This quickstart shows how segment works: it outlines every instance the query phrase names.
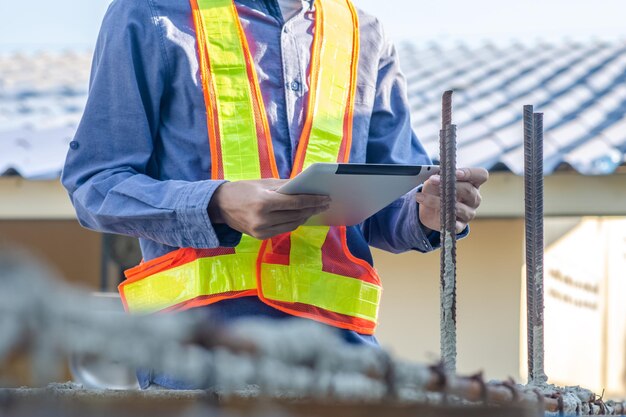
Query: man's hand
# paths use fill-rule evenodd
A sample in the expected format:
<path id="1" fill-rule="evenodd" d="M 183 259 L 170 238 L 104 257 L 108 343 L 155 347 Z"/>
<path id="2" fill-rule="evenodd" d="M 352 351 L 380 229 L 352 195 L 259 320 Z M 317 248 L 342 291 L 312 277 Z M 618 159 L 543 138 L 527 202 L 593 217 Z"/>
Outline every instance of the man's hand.
<path id="1" fill-rule="evenodd" d="M 482 168 L 462 168 L 457 171 L 456 233 L 462 232 L 470 221 L 474 219 L 477 209 L 481 203 L 482 199 L 478 188 L 489 179 L 488 171 Z M 441 181 L 440 176 L 436 175 L 430 178 L 425 182 L 421 193 L 416 193 L 416 200 L 419 204 L 419 218 L 422 224 L 432 230 L 440 231 L 440 213 L 441 209 L 440 188 Z"/>
<path id="2" fill-rule="evenodd" d="M 293 231 L 308 220 L 312 216 L 320 213 L 328 209 L 331 200 L 329 196 L 306 195 L 288 195 L 277 193 L 276 190 L 288 180 L 265 179 L 263 180 L 239 181 L 225 183 L 218 188 L 213 195 L 208 208 L 209 216 L 213 223 L 223 223 L 240 232 L 262 240 L 284 233 Z"/>

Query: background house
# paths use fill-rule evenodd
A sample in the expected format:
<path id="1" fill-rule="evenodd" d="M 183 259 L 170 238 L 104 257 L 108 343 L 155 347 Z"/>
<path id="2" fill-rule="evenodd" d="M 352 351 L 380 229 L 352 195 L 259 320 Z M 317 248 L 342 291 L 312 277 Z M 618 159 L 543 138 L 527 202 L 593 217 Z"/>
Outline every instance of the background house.
<path id="1" fill-rule="evenodd" d="M 620 301 L 626 275 L 626 166 L 626 42 L 526 43 L 440 46 L 405 44 L 400 50 L 408 81 L 414 127 L 432 156 L 436 159 L 441 91 L 456 89 L 454 120 L 459 126 L 459 165 L 481 165 L 492 170 L 492 178 L 483 189 L 484 204 L 472 229 L 471 237 L 459 243 L 458 288 L 459 366 L 461 373 L 485 369 L 489 378 L 520 377 L 525 362 L 523 332 L 523 254 L 524 248 L 521 105 L 532 104 L 545 113 L 546 223 L 547 236 L 546 315 L 547 351 L 547 372 L 555 383 L 584 384 L 598 391 L 607 386 L 611 394 L 626 394 L 623 359 L 626 334 L 624 305 Z M 5 244 L 24 246 L 54 265 L 69 280 L 94 289 L 111 288 L 119 274 L 119 263 L 134 247 L 80 228 L 58 178 L 68 146 L 86 100 L 90 53 L 4 55 L 0 60 L 0 238 Z M 376 252 L 374 257 L 385 283 L 379 339 L 403 357 L 430 362 L 438 356 L 439 253 L 392 255 Z"/>

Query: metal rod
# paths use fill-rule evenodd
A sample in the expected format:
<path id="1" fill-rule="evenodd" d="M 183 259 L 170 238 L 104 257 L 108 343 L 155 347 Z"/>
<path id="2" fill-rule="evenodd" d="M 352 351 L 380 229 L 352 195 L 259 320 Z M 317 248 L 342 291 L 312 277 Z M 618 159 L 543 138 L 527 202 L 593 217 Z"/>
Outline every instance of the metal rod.
<path id="1" fill-rule="evenodd" d="M 452 124 L 452 99 L 453 91 L 449 90 L 444 92 L 442 99 L 442 131 L 448 126 Z"/>
<path id="2" fill-rule="evenodd" d="M 525 221 L 526 255 L 527 305 L 528 366 L 528 377 L 529 383 L 537 385 L 545 384 L 547 380 L 544 370 L 544 348 L 543 311 L 544 307 L 543 280 L 543 245 L 544 241 L 543 226 L 543 113 L 533 113 L 533 106 L 524 106 L 524 148 L 525 170 Z"/>
<path id="3" fill-rule="evenodd" d="M 440 277 L 440 342 L 441 356 L 444 367 L 448 372 L 455 372 L 457 351 L 456 342 L 456 126 L 451 124 L 452 118 L 452 91 L 446 91 L 443 96 L 442 111 L 442 119 L 443 127 L 440 134 L 440 154 L 441 176 L 440 188 L 441 202 L 441 215 L 440 219 L 441 235 L 441 245 L 440 260 L 441 264 Z"/>

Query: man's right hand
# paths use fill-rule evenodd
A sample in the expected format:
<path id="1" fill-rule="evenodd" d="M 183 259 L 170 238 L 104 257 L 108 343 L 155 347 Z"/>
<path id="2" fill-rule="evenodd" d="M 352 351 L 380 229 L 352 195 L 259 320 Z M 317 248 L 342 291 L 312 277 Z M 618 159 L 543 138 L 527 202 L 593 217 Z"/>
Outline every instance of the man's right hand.
<path id="1" fill-rule="evenodd" d="M 208 209 L 209 217 L 213 223 L 224 223 L 233 229 L 261 240 L 267 239 L 280 234 L 293 231 L 308 220 L 312 216 L 327 210 L 331 201 L 329 196 L 309 195 L 287 195 L 276 192 L 278 188 L 287 182 L 287 180 L 265 179 L 259 180 L 228 182 L 221 185 L 212 196 Z"/>

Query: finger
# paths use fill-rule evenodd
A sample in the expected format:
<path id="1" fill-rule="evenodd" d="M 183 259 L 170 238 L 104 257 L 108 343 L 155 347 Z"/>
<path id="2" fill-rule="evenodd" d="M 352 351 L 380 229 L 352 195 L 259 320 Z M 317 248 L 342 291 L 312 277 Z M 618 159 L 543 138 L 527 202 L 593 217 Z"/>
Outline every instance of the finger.
<path id="1" fill-rule="evenodd" d="M 473 185 L 469 183 L 465 182 L 457 183 L 457 202 L 465 204 L 475 209 L 479 207 L 482 201 L 482 198 L 478 189 Z"/>
<path id="2" fill-rule="evenodd" d="M 265 230 L 261 233 L 262 239 L 268 239 L 275 236 L 286 233 L 291 232 L 295 230 L 306 222 L 306 219 L 302 220 L 275 225 Z"/>
<path id="3" fill-rule="evenodd" d="M 278 224 L 294 222 L 302 220 L 306 221 L 306 220 L 312 216 L 328 210 L 329 205 L 304 209 L 300 210 L 286 210 L 270 212 L 267 216 L 268 227 L 272 227 Z"/>
<path id="4" fill-rule="evenodd" d="M 464 231 L 467 226 L 467 224 L 459 221 L 456 221 L 455 226 L 455 233 L 458 234 L 459 234 Z"/>
<path id="5" fill-rule="evenodd" d="M 323 207 L 329 205 L 331 201 L 330 196 L 314 195 L 286 195 L 271 191 L 269 191 L 268 194 L 270 199 L 267 206 L 269 211 L 300 210 L 310 208 Z"/>
<path id="6" fill-rule="evenodd" d="M 264 188 L 268 190 L 275 191 L 288 182 L 290 180 L 280 179 L 262 179 L 264 180 L 259 180 L 259 181 Z"/>
<path id="7" fill-rule="evenodd" d="M 438 211 L 440 210 L 441 200 L 439 196 L 431 194 L 423 193 L 416 193 L 416 200 L 421 206 Z"/>
<path id="8" fill-rule="evenodd" d="M 466 205 L 461 203 L 457 203 L 456 208 L 456 220 L 466 224 L 470 222 L 475 218 L 476 214 L 476 210 Z"/>
<path id="9" fill-rule="evenodd" d="M 489 179 L 489 174 L 487 170 L 483 168 L 462 168 L 457 170 L 457 180 L 470 183 L 478 188 L 483 184 Z"/>
<path id="10" fill-rule="evenodd" d="M 421 192 L 425 194 L 429 194 L 437 196 L 440 196 L 440 178 L 438 175 L 434 175 L 424 182 Z"/>

